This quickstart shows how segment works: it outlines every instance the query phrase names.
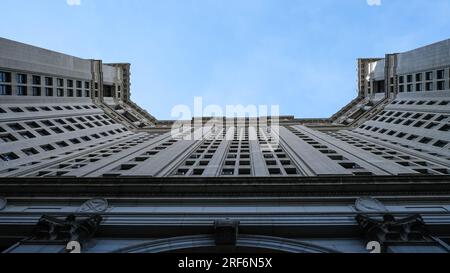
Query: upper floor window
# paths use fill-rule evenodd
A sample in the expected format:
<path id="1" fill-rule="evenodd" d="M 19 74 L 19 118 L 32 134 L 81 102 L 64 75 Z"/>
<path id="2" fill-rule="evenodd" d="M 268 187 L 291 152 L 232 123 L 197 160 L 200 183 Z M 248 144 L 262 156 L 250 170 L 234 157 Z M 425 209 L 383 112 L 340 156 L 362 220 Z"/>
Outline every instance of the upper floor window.
<path id="1" fill-rule="evenodd" d="M 416 73 L 416 82 L 418 82 L 422 81 L 423 78 L 422 77 L 423 74 L 422 73 L 418 73 L 417 75 Z"/>
<path id="2" fill-rule="evenodd" d="M 58 87 L 64 87 L 64 79 L 59 78 L 58 77 L 57 82 Z"/>
<path id="3" fill-rule="evenodd" d="M 0 70 L 0 82 L 9 82 L 7 83 L 11 82 L 11 73 L 7 72 L 1 72 Z"/>
<path id="4" fill-rule="evenodd" d="M 27 75 L 25 74 L 17 74 L 16 77 L 17 83 L 20 84 L 27 84 Z"/>
<path id="5" fill-rule="evenodd" d="M 90 89 L 90 83 L 89 82 L 85 82 L 85 89 Z"/>
<path id="6" fill-rule="evenodd" d="M 438 70 L 437 73 L 437 79 L 444 79 L 445 70 Z"/>
<path id="7" fill-rule="evenodd" d="M 413 76 L 411 75 L 407 75 L 407 81 L 408 83 L 412 82 Z"/>
<path id="8" fill-rule="evenodd" d="M 0 85 L 0 95 L 11 95 L 11 86 L 9 85 Z"/>
<path id="9" fill-rule="evenodd" d="M 426 72 L 426 79 L 427 81 L 432 80 L 433 80 L 433 72 Z"/>
<path id="10" fill-rule="evenodd" d="M 45 77 L 45 82 L 46 86 L 53 86 L 53 78 L 49 77 Z"/>
<path id="11" fill-rule="evenodd" d="M 82 81 L 76 81 L 76 88 L 81 89 L 82 87 Z"/>
<path id="12" fill-rule="evenodd" d="M 404 76 L 400 76 L 399 79 L 399 83 L 402 84 L 404 83 Z"/>
<path id="13" fill-rule="evenodd" d="M 17 93 L 15 93 L 19 96 L 26 96 L 27 94 L 27 87 L 25 86 L 17 86 Z"/>
<path id="14" fill-rule="evenodd" d="M 33 85 L 40 85 L 41 83 L 41 77 L 39 76 L 33 75 L 32 77 L 32 81 Z"/>
<path id="15" fill-rule="evenodd" d="M 70 88 L 74 87 L 73 86 L 73 80 L 67 80 L 67 86 Z"/>

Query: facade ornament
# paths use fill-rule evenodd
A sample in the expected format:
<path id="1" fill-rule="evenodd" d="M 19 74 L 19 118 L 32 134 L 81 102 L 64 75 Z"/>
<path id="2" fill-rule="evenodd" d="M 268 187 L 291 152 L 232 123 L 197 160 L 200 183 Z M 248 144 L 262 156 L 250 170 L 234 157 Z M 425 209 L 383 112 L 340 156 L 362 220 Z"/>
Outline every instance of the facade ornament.
<path id="1" fill-rule="evenodd" d="M 98 213 L 105 212 L 108 208 L 108 201 L 105 199 L 101 198 L 97 198 L 95 199 L 91 199 L 87 201 L 82 205 L 80 206 L 79 211 L 81 213 Z"/>
<path id="2" fill-rule="evenodd" d="M 362 197 L 358 199 L 357 199 L 355 203 L 355 206 L 358 211 L 363 212 L 387 212 L 388 210 L 384 205 L 383 203 L 376 199 L 371 197 Z"/>
<path id="3" fill-rule="evenodd" d="M 356 219 L 368 242 L 375 241 L 380 243 L 385 252 L 387 245 L 392 244 L 396 244 L 416 242 L 425 242 L 430 241 L 429 233 L 421 216 L 417 214 L 401 219 L 396 219 L 392 214 L 384 214 L 382 221 L 365 215 L 359 214 Z"/>
<path id="4" fill-rule="evenodd" d="M 103 219 L 99 214 L 91 217 L 80 220 L 79 221 L 75 215 L 70 215 L 64 220 L 45 215 L 41 217 L 33 232 L 33 236 L 31 240 L 36 241 L 62 241 L 66 242 L 75 241 L 82 244 L 93 237 Z"/>

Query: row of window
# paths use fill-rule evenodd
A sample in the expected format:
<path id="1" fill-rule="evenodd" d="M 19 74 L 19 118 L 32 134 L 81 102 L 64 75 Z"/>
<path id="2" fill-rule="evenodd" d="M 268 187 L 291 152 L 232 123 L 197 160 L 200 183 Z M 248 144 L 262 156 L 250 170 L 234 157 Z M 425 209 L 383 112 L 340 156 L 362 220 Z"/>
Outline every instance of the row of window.
<path id="1" fill-rule="evenodd" d="M 29 79 L 29 75 L 20 73 L 15 74 L 16 83 L 12 83 L 12 74 L 9 72 L 0 71 L 0 95 L 13 95 L 13 87 L 15 87 L 14 94 L 18 96 L 40 96 L 45 95 L 45 96 L 72 97 L 90 97 L 90 91 L 91 83 L 87 81 L 59 78 L 55 78 L 46 76 L 32 75 Z M 98 83 L 95 83 L 95 88 L 98 89 Z M 41 81 L 43 77 L 44 81 Z M 44 82 L 44 88 L 42 85 Z"/>
<path id="2" fill-rule="evenodd" d="M 412 83 L 414 78 L 416 82 L 422 82 L 424 78 L 426 82 L 427 81 L 432 81 L 436 78 L 437 80 L 441 80 L 445 79 L 445 69 L 439 69 L 441 70 L 417 73 L 413 75 L 413 74 L 399 76 L 399 84 L 410 83 Z M 450 78 L 450 71 L 449 69 L 448 78 Z"/>
<path id="3" fill-rule="evenodd" d="M 44 106 L 36 107 L 32 106 L 26 107 L 18 107 L 0 108 L 0 114 L 8 112 L 4 109 L 6 109 L 14 113 L 34 112 L 38 112 L 42 111 L 45 112 L 58 111 L 71 110 L 69 111 L 79 110 L 83 110 L 98 109 L 97 106 L 93 105 L 78 105 L 74 106 Z"/>
<path id="4" fill-rule="evenodd" d="M 74 88 L 75 85 L 77 89 L 82 89 L 83 87 L 86 89 L 90 89 L 90 82 L 88 81 L 75 80 L 71 79 L 56 78 L 56 86 L 61 87 Z M 44 78 L 44 84 L 49 87 L 54 86 L 54 77 L 45 77 L 38 75 L 31 75 L 31 85 L 42 85 L 42 78 Z M 16 73 L 16 84 L 25 85 L 29 83 L 29 79 L 27 74 Z M 11 83 L 12 76 L 10 72 L 6 72 L 0 71 L 0 83 Z"/>
<path id="5" fill-rule="evenodd" d="M 57 88 L 55 94 L 55 88 L 47 87 L 43 89 L 40 87 L 33 87 L 32 86 L 30 90 L 27 86 L 16 86 L 15 95 L 20 96 L 41 96 L 43 95 L 48 97 L 52 97 L 56 95 L 58 97 L 90 97 L 90 90 L 84 90 L 79 89 L 75 90 L 73 89 L 69 89 Z M 7 96 L 12 95 L 12 89 L 10 85 L 0 85 L 0 95 Z M 29 89 L 31 92 L 29 95 Z M 44 90 L 44 93 L 41 91 Z"/>
<path id="6" fill-rule="evenodd" d="M 52 151 L 56 149 L 55 147 L 64 148 L 68 147 L 71 145 L 77 145 L 83 142 L 88 142 L 94 139 L 101 139 L 102 137 L 106 137 L 114 135 L 118 133 L 122 133 L 128 131 L 124 128 L 122 129 L 110 130 L 106 132 L 97 133 L 90 136 L 85 136 L 83 137 L 70 139 L 66 141 L 60 141 L 53 144 L 47 144 L 39 146 L 39 148 L 46 152 Z M 13 152 L 8 152 L 10 153 L 5 153 L 0 155 L 0 159 L 4 161 L 11 161 L 16 160 L 20 158 L 17 154 Z M 21 150 L 24 154 L 28 156 L 32 156 L 40 153 L 37 148 L 31 147 L 33 148 L 29 148 Z"/>

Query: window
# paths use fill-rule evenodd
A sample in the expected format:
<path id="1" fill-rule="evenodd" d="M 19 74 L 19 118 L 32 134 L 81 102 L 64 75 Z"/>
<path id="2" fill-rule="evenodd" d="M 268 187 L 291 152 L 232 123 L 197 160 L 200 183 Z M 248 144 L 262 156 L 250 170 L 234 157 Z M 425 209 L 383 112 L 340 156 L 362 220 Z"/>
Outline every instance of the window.
<path id="1" fill-rule="evenodd" d="M 423 74 L 422 73 L 418 73 L 417 75 L 416 73 L 416 82 L 418 82 L 422 81 L 422 76 Z"/>
<path id="2" fill-rule="evenodd" d="M 58 78 L 57 81 L 57 86 L 60 87 L 64 87 L 64 79 Z"/>
<path id="3" fill-rule="evenodd" d="M 85 89 L 90 89 L 90 83 L 89 82 L 85 82 Z"/>
<path id="4" fill-rule="evenodd" d="M 433 72 L 426 72 L 426 80 L 428 81 L 433 80 Z"/>
<path id="5" fill-rule="evenodd" d="M 82 90 L 77 90 L 76 93 L 77 97 L 82 97 Z"/>
<path id="6" fill-rule="evenodd" d="M 11 73 L 7 72 L 4 72 L 0 71 L 0 82 L 4 82 L 8 83 L 11 82 Z"/>
<path id="7" fill-rule="evenodd" d="M 418 83 L 417 85 L 416 83 L 416 92 L 424 91 L 423 90 L 423 84 L 422 83 Z"/>
<path id="8" fill-rule="evenodd" d="M 59 142 L 57 142 L 56 145 L 62 148 L 70 146 L 65 142 L 63 141 Z"/>
<path id="9" fill-rule="evenodd" d="M 32 139 L 36 137 L 31 133 L 27 131 L 23 132 L 21 132 L 20 135 L 25 139 Z"/>
<path id="10" fill-rule="evenodd" d="M 407 82 L 410 83 L 412 82 L 413 76 L 411 75 L 407 75 Z"/>
<path id="11" fill-rule="evenodd" d="M 32 96 L 41 96 L 41 88 L 39 87 L 32 87 Z"/>
<path id="12" fill-rule="evenodd" d="M 27 75 L 25 74 L 17 74 L 16 77 L 17 83 L 20 84 L 27 84 Z"/>
<path id="13" fill-rule="evenodd" d="M 430 82 L 426 84 L 426 91 L 432 91 L 433 89 L 433 84 L 434 83 Z"/>
<path id="14" fill-rule="evenodd" d="M 445 89 L 445 81 L 438 81 L 437 84 L 437 90 L 441 91 Z"/>
<path id="15" fill-rule="evenodd" d="M 76 81 L 76 88 L 81 89 L 82 87 L 82 82 L 80 81 Z"/>
<path id="16" fill-rule="evenodd" d="M 73 89 L 68 89 L 67 92 L 67 96 L 69 97 L 73 97 L 74 96 L 74 92 Z"/>
<path id="17" fill-rule="evenodd" d="M 39 76 L 33 75 L 32 77 L 32 81 L 33 85 L 40 85 L 41 83 L 41 77 Z"/>
<path id="18" fill-rule="evenodd" d="M 56 149 L 51 145 L 44 145 L 40 147 L 45 151 L 51 151 Z"/>
<path id="19" fill-rule="evenodd" d="M 19 124 L 17 123 L 11 123 L 13 124 L 8 124 L 8 128 L 9 127 L 15 131 L 24 130 L 25 128 Z"/>
<path id="20" fill-rule="evenodd" d="M 53 96 L 53 88 L 45 88 L 46 97 L 47 96 L 51 96 L 49 97 Z"/>
<path id="21" fill-rule="evenodd" d="M 51 134 L 47 131 L 43 129 L 38 130 L 36 132 L 42 136 L 47 136 Z"/>
<path id="22" fill-rule="evenodd" d="M 87 90 L 85 92 L 85 97 L 90 97 L 90 92 L 91 91 Z"/>
<path id="23" fill-rule="evenodd" d="M 27 96 L 27 87 L 25 86 L 17 86 L 17 90 L 16 94 L 19 96 Z"/>
<path id="24" fill-rule="evenodd" d="M 407 92 L 412 92 L 412 88 L 414 86 L 412 84 L 408 84 L 407 87 Z"/>
<path id="25" fill-rule="evenodd" d="M 3 161 L 10 161 L 15 160 L 19 158 L 16 154 L 12 153 L 4 153 L 6 154 L 1 154 L 0 157 Z"/>
<path id="26" fill-rule="evenodd" d="M 18 141 L 17 140 L 17 138 L 10 134 L 6 134 L 8 135 L 2 135 L 0 136 L 0 140 L 7 143 L 10 142 Z"/>
<path id="27" fill-rule="evenodd" d="M 57 96 L 60 97 L 64 97 L 64 89 L 58 88 L 57 91 Z"/>
<path id="28" fill-rule="evenodd" d="M 73 88 L 73 80 L 67 80 L 67 87 L 72 88 Z"/>
<path id="29" fill-rule="evenodd" d="M 11 86 L 9 85 L 0 85 L 0 95 L 11 95 Z"/>
<path id="30" fill-rule="evenodd" d="M 399 79 L 399 83 L 402 84 L 404 83 L 404 76 L 400 76 Z"/>
<path id="31" fill-rule="evenodd" d="M 437 79 L 444 79 L 445 70 L 438 70 L 437 73 Z"/>
<path id="32" fill-rule="evenodd" d="M 39 153 L 36 149 L 32 148 L 28 148 L 30 149 L 25 149 L 21 151 L 28 156 L 30 156 L 35 155 Z"/>

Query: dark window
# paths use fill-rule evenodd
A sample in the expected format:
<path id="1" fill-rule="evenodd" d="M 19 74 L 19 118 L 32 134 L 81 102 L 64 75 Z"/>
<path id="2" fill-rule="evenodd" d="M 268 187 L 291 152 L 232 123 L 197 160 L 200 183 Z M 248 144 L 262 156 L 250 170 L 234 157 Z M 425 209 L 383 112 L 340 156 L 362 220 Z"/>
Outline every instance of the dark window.
<path id="1" fill-rule="evenodd" d="M 64 79 L 58 78 L 57 81 L 57 86 L 60 87 L 64 87 Z"/>
<path id="2" fill-rule="evenodd" d="M 64 97 L 64 89 L 58 88 L 57 91 L 57 96 L 60 97 Z"/>
<path id="3" fill-rule="evenodd" d="M 33 75 L 32 77 L 32 81 L 33 85 L 40 85 L 41 83 L 41 76 L 39 76 Z"/>
<path id="4" fill-rule="evenodd" d="M 10 161 L 15 160 L 19 158 L 16 154 L 12 153 L 4 153 L 6 154 L 1 154 L 0 157 L 3 161 Z"/>
<path id="5" fill-rule="evenodd" d="M 26 129 L 24 127 L 17 123 L 11 123 L 13 124 L 8 124 L 8 128 L 9 127 L 14 130 L 17 131 Z"/>
<path id="6" fill-rule="evenodd" d="M 404 76 L 400 76 L 399 79 L 399 83 L 402 84 L 404 83 Z"/>
<path id="7" fill-rule="evenodd" d="M 7 72 L 1 72 L 0 70 L 0 82 L 9 82 L 7 83 L 11 82 L 11 73 Z"/>
<path id="8" fill-rule="evenodd" d="M 0 136 L 0 140 L 4 142 L 12 142 L 17 141 L 17 138 L 10 134 L 6 134 L 8 135 L 2 135 Z"/>
<path id="9" fill-rule="evenodd" d="M 89 89 L 90 87 L 90 83 L 89 82 L 85 82 L 85 89 Z"/>
<path id="10" fill-rule="evenodd" d="M 32 148 L 28 148 L 30 149 L 26 149 L 22 150 L 23 153 L 29 156 L 35 155 L 39 153 L 36 149 Z"/>
<path id="11" fill-rule="evenodd" d="M 41 88 L 39 87 L 32 87 L 32 96 L 41 96 Z"/>
<path id="12" fill-rule="evenodd" d="M 418 83 L 417 85 L 416 83 L 416 92 L 424 91 L 423 90 L 423 84 L 422 83 Z"/>
<path id="13" fill-rule="evenodd" d="M 73 86 L 73 80 L 67 80 L 67 86 L 70 88 L 74 87 Z"/>
<path id="14" fill-rule="evenodd" d="M 416 82 L 418 82 L 422 81 L 422 76 L 423 74 L 422 73 L 418 73 L 417 75 L 416 73 Z"/>
<path id="15" fill-rule="evenodd" d="M 407 82 L 410 83 L 412 82 L 413 76 L 411 75 L 407 75 Z"/>
<path id="16" fill-rule="evenodd" d="M 437 79 L 444 79 L 445 70 L 438 70 L 437 73 Z"/>
<path id="17" fill-rule="evenodd" d="M 81 89 L 82 87 L 82 81 L 76 81 L 76 88 Z"/>
<path id="18" fill-rule="evenodd" d="M 441 91 L 445 89 L 445 81 L 438 81 L 437 84 L 437 90 Z"/>
<path id="19" fill-rule="evenodd" d="M 0 95 L 11 95 L 11 86 L 9 85 L 0 85 Z"/>
<path id="20" fill-rule="evenodd" d="M 21 132 L 20 135 L 25 139 L 32 139 L 36 137 L 31 133 L 27 131 L 23 132 Z"/>
<path id="21" fill-rule="evenodd" d="M 48 86 L 53 86 L 53 78 L 49 77 L 45 77 L 45 84 Z"/>
<path id="22" fill-rule="evenodd" d="M 15 93 L 19 96 L 26 96 L 27 94 L 27 87 L 25 86 L 17 86 L 17 93 Z"/>
<path id="23" fill-rule="evenodd" d="M 20 84 L 27 84 L 27 75 L 25 74 L 17 74 L 16 77 L 17 83 Z"/>
<path id="24" fill-rule="evenodd" d="M 426 79 L 427 81 L 432 80 L 433 80 L 433 72 L 426 72 Z"/>
<path id="25" fill-rule="evenodd" d="M 82 90 L 78 90 L 76 91 L 77 97 L 82 97 Z"/>
<path id="26" fill-rule="evenodd" d="M 46 96 L 51 96 L 49 97 L 53 96 L 53 88 L 45 88 Z"/>
<path id="27" fill-rule="evenodd" d="M 433 91 L 433 82 L 430 82 L 426 84 L 426 91 Z"/>
<path id="28" fill-rule="evenodd" d="M 67 96 L 69 97 L 73 97 L 74 96 L 74 92 L 73 89 L 68 89 L 67 92 Z"/>
<path id="29" fill-rule="evenodd" d="M 56 149 L 51 145 L 44 145 L 40 147 L 45 151 L 51 151 Z"/>

